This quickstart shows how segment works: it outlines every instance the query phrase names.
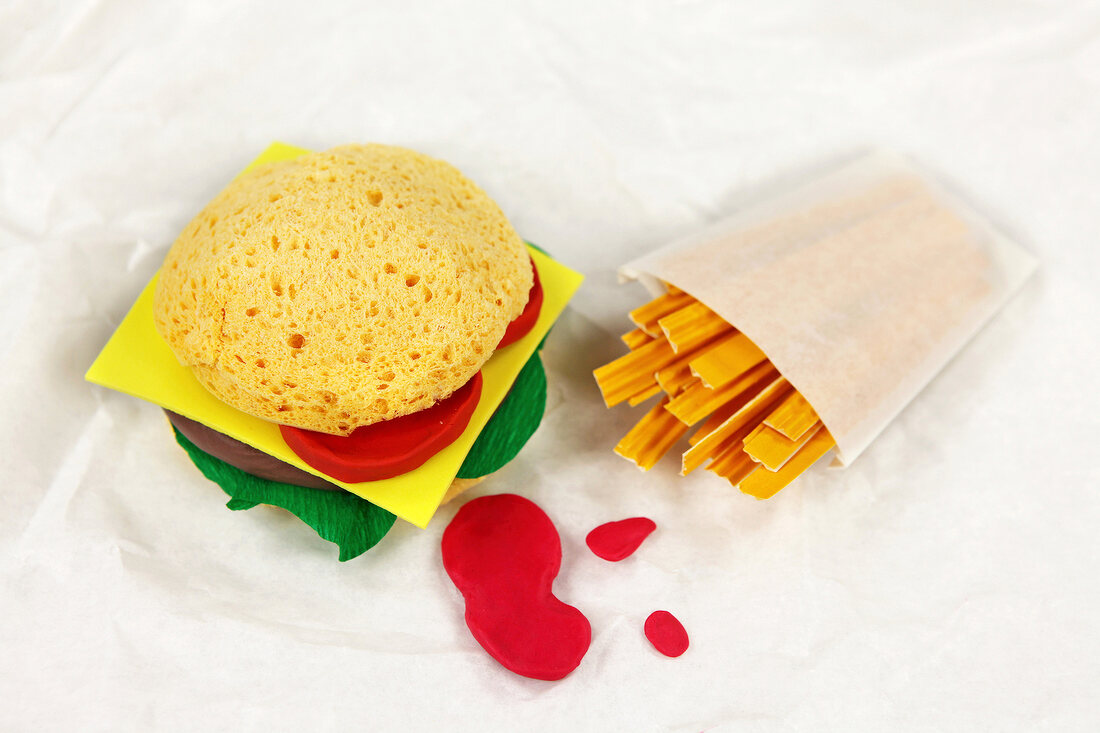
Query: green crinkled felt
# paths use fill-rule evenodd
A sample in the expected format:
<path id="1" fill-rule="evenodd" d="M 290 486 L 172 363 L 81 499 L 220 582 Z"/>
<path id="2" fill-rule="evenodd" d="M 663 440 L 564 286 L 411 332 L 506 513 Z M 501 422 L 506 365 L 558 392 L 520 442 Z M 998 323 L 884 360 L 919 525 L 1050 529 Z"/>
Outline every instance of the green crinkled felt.
<path id="1" fill-rule="evenodd" d="M 292 513 L 316 531 L 320 537 L 338 545 L 340 562 L 352 559 L 369 550 L 383 538 L 395 522 L 395 515 L 349 492 L 316 489 L 271 481 L 251 475 L 202 451 L 173 427 L 176 439 L 205 477 L 216 483 L 231 497 L 226 506 L 232 510 L 246 510 L 262 504 L 280 507 Z M 538 354 L 546 337 L 522 369 L 508 393 L 476 440 L 458 472 L 458 478 L 477 478 L 497 471 L 514 458 L 538 428 L 545 411 L 547 388 L 546 375 Z"/>
<path id="2" fill-rule="evenodd" d="M 339 561 L 345 561 L 358 556 L 370 549 L 384 537 L 396 520 L 395 515 L 349 492 L 309 488 L 266 480 L 247 473 L 204 452 L 174 428 L 176 439 L 205 477 L 218 484 L 231 498 L 227 505 L 230 510 L 246 510 L 262 503 L 286 509 L 315 530 L 321 538 L 339 545 Z"/>
<path id="3" fill-rule="evenodd" d="M 204 452 L 173 428 L 177 440 L 205 477 L 216 483 L 231 497 L 226 506 L 232 510 L 247 510 L 261 503 L 285 508 L 315 530 L 319 536 L 338 545 L 340 562 L 349 560 L 369 550 L 383 538 L 395 521 L 395 515 L 349 492 L 317 489 L 270 481 L 249 474 Z M 475 442 L 458 472 L 458 478 L 477 478 L 497 471 L 515 457 L 538 427 L 545 411 L 547 383 L 544 369 L 537 350 L 524 366 L 507 394 Z"/>
<path id="4" fill-rule="evenodd" d="M 545 411 L 547 388 L 546 375 L 537 350 L 520 372 L 508 393 L 476 440 L 458 472 L 458 478 L 477 478 L 497 471 L 514 458 L 539 426 Z"/>

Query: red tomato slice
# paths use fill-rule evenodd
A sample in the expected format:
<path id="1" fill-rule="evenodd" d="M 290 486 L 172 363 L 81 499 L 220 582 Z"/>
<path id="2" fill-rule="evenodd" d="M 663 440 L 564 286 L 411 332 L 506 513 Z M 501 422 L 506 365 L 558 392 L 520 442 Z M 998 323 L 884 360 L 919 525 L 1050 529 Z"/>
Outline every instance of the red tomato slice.
<path id="1" fill-rule="evenodd" d="M 338 436 L 281 425 L 280 430 L 287 445 L 308 465 L 335 479 L 349 483 L 382 480 L 412 471 L 458 438 L 465 430 L 479 402 L 482 390 L 482 376 L 479 371 L 472 379 L 449 397 L 423 411 L 355 429 L 349 436 Z"/>
<path id="2" fill-rule="evenodd" d="M 528 302 L 521 314 L 514 319 L 508 326 L 504 335 L 496 348 L 500 349 L 517 341 L 531 331 L 538 319 L 544 299 L 542 287 L 537 268 L 533 260 L 531 262 L 533 273 L 533 284 L 529 293 Z"/>

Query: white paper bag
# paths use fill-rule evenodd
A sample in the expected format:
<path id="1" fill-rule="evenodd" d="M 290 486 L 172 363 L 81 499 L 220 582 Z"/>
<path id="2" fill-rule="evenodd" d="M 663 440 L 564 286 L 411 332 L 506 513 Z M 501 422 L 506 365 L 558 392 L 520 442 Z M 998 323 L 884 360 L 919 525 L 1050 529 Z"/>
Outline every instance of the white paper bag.
<path id="1" fill-rule="evenodd" d="M 661 280 L 688 292 L 752 339 L 796 389 L 807 398 L 837 442 L 837 458 L 844 466 L 853 461 L 1022 284 L 1037 265 L 1033 258 L 909 161 L 892 153 L 878 152 L 863 157 L 792 191 L 741 211 L 698 234 L 670 244 L 619 268 L 621 279 L 640 279 L 654 294 L 664 290 Z"/>

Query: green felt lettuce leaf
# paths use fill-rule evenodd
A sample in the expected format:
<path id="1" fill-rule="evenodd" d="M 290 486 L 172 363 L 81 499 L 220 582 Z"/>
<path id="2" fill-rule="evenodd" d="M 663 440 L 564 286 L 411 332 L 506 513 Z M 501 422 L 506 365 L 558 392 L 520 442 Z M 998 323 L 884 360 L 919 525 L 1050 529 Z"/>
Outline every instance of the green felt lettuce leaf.
<path id="1" fill-rule="evenodd" d="M 247 510 L 263 503 L 288 510 L 315 530 L 320 537 L 338 545 L 340 562 L 352 559 L 367 551 L 382 539 L 396 520 L 393 514 L 349 492 L 317 489 L 270 481 L 249 474 L 204 452 L 173 428 L 177 440 L 204 476 L 218 484 L 231 497 L 226 506 L 232 510 Z M 539 426 L 545 410 L 547 387 L 545 372 L 537 350 L 524 366 L 508 393 L 475 442 L 458 472 L 458 478 L 477 478 L 497 471 L 514 458 Z"/>
<path id="2" fill-rule="evenodd" d="M 548 337 L 547 333 L 523 368 L 504 399 L 477 438 L 457 474 L 457 478 L 470 479 L 482 477 L 495 472 L 513 460 L 538 427 L 544 414 L 547 394 L 546 375 L 538 354 Z M 545 250 L 529 241 L 525 244 L 548 256 Z"/>
<path id="3" fill-rule="evenodd" d="M 248 510 L 259 504 L 266 504 L 286 509 L 315 530 L 320 537 L 339 546 L 339 561 L 345 561 L 361 555 L 380 541 L 394 524 L 395 515 L 347 491 L 317 489 L 276 482 L 253 476 L 204 452 L 173 428 L 177 440 L 204 476 L 218 484 L 230 497 L 227 507 L 232 510 Z"/>
<path id="4" fill-rule="evenodd" d="M 539 426 L 545 411 L 547 388 L 546 375 L 537 350 L 520 372 L 508 393 L 476 440 L 458 472 L 458 478 L 477 478 L 497 471 L 514 458 Z"/>

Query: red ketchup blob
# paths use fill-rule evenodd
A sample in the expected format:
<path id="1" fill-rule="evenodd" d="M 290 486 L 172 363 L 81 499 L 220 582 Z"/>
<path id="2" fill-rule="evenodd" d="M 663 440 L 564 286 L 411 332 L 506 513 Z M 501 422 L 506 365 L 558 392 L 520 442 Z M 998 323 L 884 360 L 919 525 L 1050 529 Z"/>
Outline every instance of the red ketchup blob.
<path id="1" fill-rule="evenodd" d="M 543 290 L 537 268 L 532 259 L 531 263 L 533 274 L 533 284 L 530 291 L 527 304 L 522 312 L 508 326 L 501 340 L 497 346 L 497 350 L 510 345 L 530 332 L 535 325 L 540 314 L 544 298 Z"/>
<path id="2" fill-rule="evenodd" d="M 559 570 L 562 556 L 559 536 L 550 518 L 534 503 L 511 493 L 475 498 L 460 509 L 442 536 L 442 556 L 444 568 L 466 601 L 465 621 L 476 641 L 499 663 L 516 674 L 540 680 L 559 680 L 576 668 L 589 648 L 591 637 L 590 621 L 577 609 L 561 601 L 552 594 L 551 586 Z"/>
<path id="3" fill-rule="evenodd" d="M 653 646 L 661 653 L 670 657 L 678 657 L 686 651 L 689 645 L 689 641 L 687 633 L 680 621 L 667 611 L 659 610 L 652 613 L 646 620 L 644 624 L 644 633 Z"/>
<path id="4" fill-rule="evenodd" d="M 418 467 L 458 438 L 465 430 L 480 399 L 482 388 L 482 376 L 479 371 L 473 378 L 449 397 L 422 411 L 355 429 L 349 436 L 338 436 L 281 425 L 280 430 L 284 441 L 305 463 L 338 480 L 350 483 L 381 480 L 406 473 Z"/>
<path id="5" fill-rule="evenodd" d="M 593 553 L 603 559 L 614 562 L 621 561 L 635 552 L 641 544 L 656 528 L 656 524 L 651 519 L 643 517 L 635 517 L 600 525 L 587 534 L 586 543 Z"/>

